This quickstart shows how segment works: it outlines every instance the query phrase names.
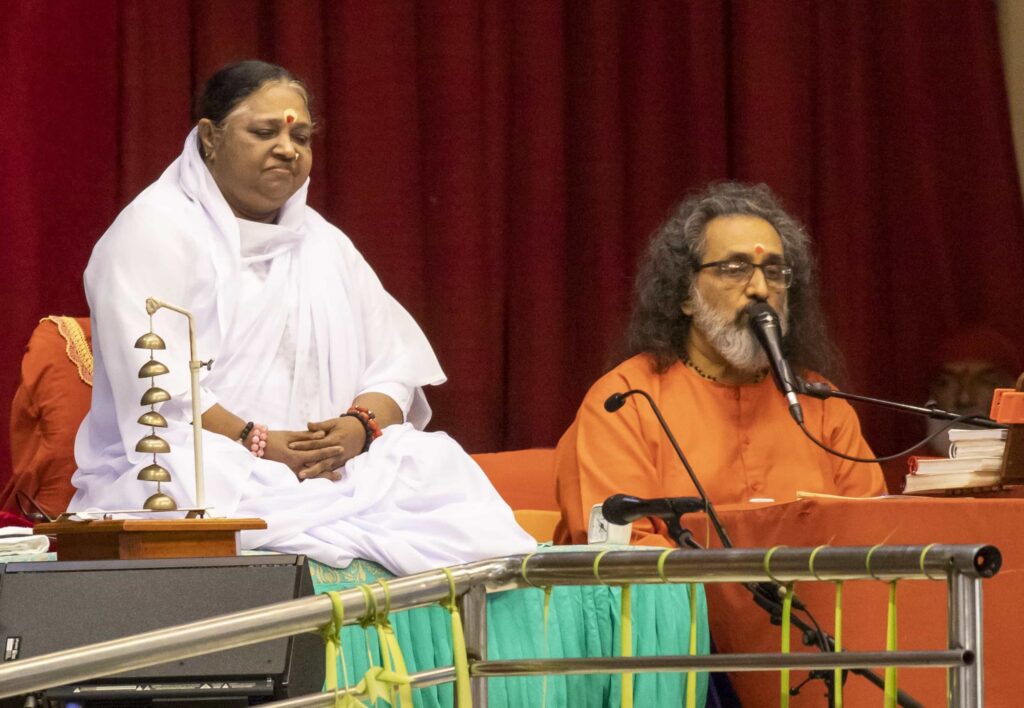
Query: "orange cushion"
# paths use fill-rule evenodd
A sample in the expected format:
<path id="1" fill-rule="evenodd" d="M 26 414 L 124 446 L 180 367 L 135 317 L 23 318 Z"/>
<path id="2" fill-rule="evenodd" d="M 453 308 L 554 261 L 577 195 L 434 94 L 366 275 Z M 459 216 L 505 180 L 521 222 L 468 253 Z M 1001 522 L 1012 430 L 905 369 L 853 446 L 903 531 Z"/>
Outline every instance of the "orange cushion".
<path id="1" fill-rule="evenodd" d="M 21 366 L 21 381 L 12 403 L 11 422 L 12 477 L 0 494 L 0 510 L 18 511 L 17 491 L 33 498 L 42 509 L 52 516 L 65 510 L 74 492 L 70 479 L 76 468 L 74 457 L 74 441 L 79 426 L 91 404 L 92 358 L 90 350 L 90 321 L 86 318 L 67 318 L 53 317 L 42 320 L 31 336 Z"/>
<path id="2" fill-rule="evenodd" d="M 513 512 L 517 523 L 539 543 L 552 542 L 556 527 L 561 517 L 560 512 L 547 510 L 520 509 Z"/>
<path id="3" fill-rule="evenodd" d="M 559 507 L 555 498 L 555 483 L 554 448 L 533 448 L 514 451 L 474 454 L 473 458 L 481 467 L 501 496 L 514 509 L 525 509 L 558 511 Z"/>

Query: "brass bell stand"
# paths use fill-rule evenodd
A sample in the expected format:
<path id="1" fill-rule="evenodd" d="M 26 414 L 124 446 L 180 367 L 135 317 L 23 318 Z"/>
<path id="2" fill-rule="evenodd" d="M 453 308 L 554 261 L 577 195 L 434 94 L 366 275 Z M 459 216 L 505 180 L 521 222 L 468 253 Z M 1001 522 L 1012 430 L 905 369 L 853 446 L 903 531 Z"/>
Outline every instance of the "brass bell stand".
<path id="1" fill-rule="evenodd" d="M 232 519 L 206 518 L 199 372 L 202 367 L 211 368 L 213 361 L 201 362 L 198 357 L 194 318 L 189 311 L 149 297 L 146 301 L 146 310 L 150 317 L 150 330 L 136 341 L 135 348 L 150 351 L 149 360 L 139 369 L 138 378 L 150 378 L 150 386 L 139 403 L 150 408 L 137 420 L 151 431 L 137 443 L 135 451 L 153 455 L 153 462 L 139 471 L 138 480 L 156 484 L 156 491 L 144 501 L 143 509 L 104 511 L 102 519 L 81 519 L 73 512 L 62 514 L 56 521 L 35 526 L 35 533 L 56 536 L 58 560 L 96 560 L 235 556 L 240 552 L 239 532 L 243 530 L 266 529 L 266 522 L 257 518 Z M 191 392 L 195 469 L 196 507 L 191 509 L 179 509 L 175 501 L 161 490 L 161 484 L 171 481 L 170 472 L 157 463 L 157 455 L 170 452 L 170 445 L 156 433 L 156 428 L 167 428 L 167 420 L 155 408 L 156 404 L 170 400 L 171 393 L 155 385 L 155 377 L 169 373 L 168 367 L 154 358 L 154 351 L 167 349 L 164 340 L 153 331 L 152 315 L 161 308 L 184 314 L 189 323 Z M 163 513 L 187 511 L 186 518 L 167 519 L 111 518 L 115 514 Z"/>

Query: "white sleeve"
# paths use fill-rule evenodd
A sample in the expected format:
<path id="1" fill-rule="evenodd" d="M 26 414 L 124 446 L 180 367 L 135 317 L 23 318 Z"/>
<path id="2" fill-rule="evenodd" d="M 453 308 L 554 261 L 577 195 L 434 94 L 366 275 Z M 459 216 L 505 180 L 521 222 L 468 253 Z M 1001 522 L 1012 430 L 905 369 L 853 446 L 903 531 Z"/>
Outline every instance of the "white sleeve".
<path id="1" fill-rule="evenodd" d="M 392 399 L 402 411 L 403 420 L 408 419 L 410 410 L 417 390 L 398 382 L 382 382 L 359 392 L 356 396 L 368 393 L 376 393 L 385 395 Z"/>
<path id="2" fill-rule="evenodd" d="M 420 430 L 430 421 L 431 410 L 423 390 L 424 386 L 441 384 L 447 379 L 428 340 L 412 316 L 385 289 L 372 269 L 353 246 L 349 269 L 355 287 L 351 292 L 359 293 L 358 306 L 362 311 L 363 333 L 366 349 L 366 367 L 357 390 L 381 392 L 392 397 L 403 411 L 406 420 Z"/>
<path id="3" fill-rule="evenodd" d="M 149 352 L 133 348 L 137 338 L 150 330 L 150 318 L 146 311 L 146 298 L 152 297 L 192 310 L 199 322 L 217 322 L 209 312 L 217 307 L 213 293 L 215 279 L 212 263 L 204 257 L 206 249 L 176 225 L 174 219 L 152 206 L 133 205 L 122 213 L 97 245 L 85 274 L 85 286 L 92 318 L 94 348 L 109 379 L 115 416 L 123 441 L 138 438 L 141 394 L 150 386 L 150 380 L 137 377 L 140 367 L 148 358 Z M 191 359 L 185 319 L 176 314 L 160 310 L 153 317 L 152 328 L 166 343 L 166 350 L 153 350 L 153 357 L 169 366 L 170 372 L 153 380 L 155 385 L 168 391 L 173 399 L 158 407 L 168 419 L 191 420 L 190 390 L 191 376 L 186 363 Z M 219 335 L 214 326 L 198 330 L 202 351 L 215 351 L 219 346 Z M 216 396 L 207 389 L 202 392 L 204 409 L 216 403 Z M 129 457 L 136 455 L 129 449 Z"/>

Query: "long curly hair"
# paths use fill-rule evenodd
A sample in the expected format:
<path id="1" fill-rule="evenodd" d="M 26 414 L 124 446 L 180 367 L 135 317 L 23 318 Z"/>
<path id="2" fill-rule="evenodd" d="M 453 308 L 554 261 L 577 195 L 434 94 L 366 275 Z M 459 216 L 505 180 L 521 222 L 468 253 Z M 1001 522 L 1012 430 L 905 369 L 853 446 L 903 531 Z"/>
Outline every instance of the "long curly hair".
<path id="1" fill-rule="evenodd" d="M 784 351 L 791 365 L 804 372 L 813 371 L 829 378 L 840 376 L 841 363 L 838 351 L 828 335 L 819 301 L 814 263 L 807 234 L 799 222 L 786 213 L 775 194 L 765 185 L 725 181 L 711 184 L 701 192 L 690 195 L 679 204 L 665 223 L 656 230 L 638 271 L 634 288 L 634 303 L 626 338 L 626 357 L 646 352 L 653 360 L 657 371 L 662 372 L 679 360 L 686 349 L 692 318 L 682 313 L 681 304 L 690 297 L 706 245 L 706 227 L 711 220 L 722 216 L 745 215 L 762 218 L 774 227 L 782 241 L 786 263 L 794 268 L 794 281 L 788 292 L 789 328 L 784 343 Z"/>

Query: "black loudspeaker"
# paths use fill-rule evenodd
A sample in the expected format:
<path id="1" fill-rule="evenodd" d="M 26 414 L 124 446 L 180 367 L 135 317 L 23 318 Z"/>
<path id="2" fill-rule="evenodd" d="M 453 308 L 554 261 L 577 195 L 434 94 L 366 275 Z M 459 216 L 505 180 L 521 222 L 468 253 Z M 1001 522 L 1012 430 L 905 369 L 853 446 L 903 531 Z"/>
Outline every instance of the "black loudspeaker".
<path id="1" fill-rule="evenodd" d="M 311 595 L 313 590 L 306 557 L 291 555 L 254 555 L 238 557 L 135 561 L 45 562 L 0 564 L 0 647 L 4 663 Z M 82 705 L 142 705 L 171 702 L 237 705 L 280 699 L 322 691 L 324 676 L 324 644 L 318 634 L 307 633 L 153 666 L 45 691 L 45 698 Z"/>

